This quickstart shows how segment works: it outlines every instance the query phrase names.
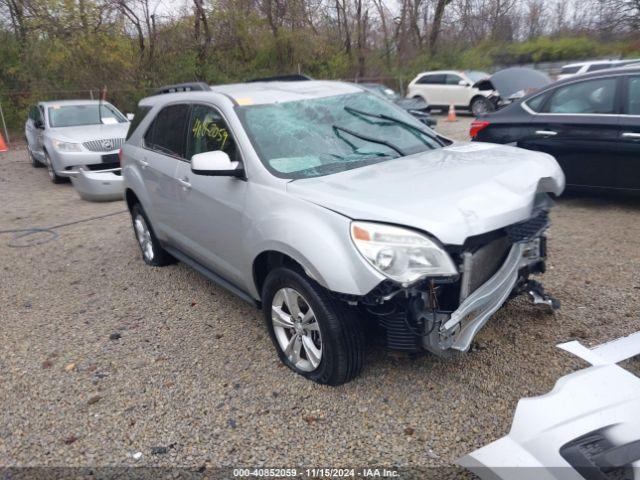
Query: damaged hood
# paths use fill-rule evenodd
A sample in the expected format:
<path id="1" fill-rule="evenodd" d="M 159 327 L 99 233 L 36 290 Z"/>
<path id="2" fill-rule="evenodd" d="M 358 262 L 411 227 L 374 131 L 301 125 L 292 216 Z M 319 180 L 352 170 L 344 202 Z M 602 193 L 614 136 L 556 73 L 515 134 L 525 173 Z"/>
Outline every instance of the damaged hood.
<path id="1" fill-rule="evenodd" d="M 550 84 L 551 80 L 549 76 L 542 72 L 528 68 L 515 67 L 498 71 L 489 77 L 489 80 L 499 94 L 501 98 L 506 99 L 513 98 L 519 98 L 527 94 L 540 89 Z"/>
<path id="2" fill-rule="evenodd" d="M 408 226 L 430 233 L 445 244 L 462 245 L 466 238 L 501 228 L 527 219 L 531 213 L 536 192 L 551 192 L 558 195 L 564 190 L 565 176 L 554 158 L 546 154 L 499 145 L 484 143 L 458 143 L 451 146 L 322 177 L 296 180 L 287 184 L 287 192 L 353 219 L 375 221 Z"/>

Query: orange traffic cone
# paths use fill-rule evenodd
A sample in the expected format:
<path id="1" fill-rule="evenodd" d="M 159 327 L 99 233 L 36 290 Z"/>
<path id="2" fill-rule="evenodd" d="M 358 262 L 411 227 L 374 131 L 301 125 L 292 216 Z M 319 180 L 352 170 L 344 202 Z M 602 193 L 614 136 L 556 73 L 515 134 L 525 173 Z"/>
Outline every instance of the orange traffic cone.
<path id="1" fill-rule="evenodd" d="M 454 105 L 452 103 L 449 108 L 447 119 L 447 122 L 457 122 L 457 118 Z"/>
<path id="2" fill-rule="evenodd" d="M 2 135 L 1 133 L 0 136 L 0 153 L 8 151 L 8 148 L 6 144 Z"/>

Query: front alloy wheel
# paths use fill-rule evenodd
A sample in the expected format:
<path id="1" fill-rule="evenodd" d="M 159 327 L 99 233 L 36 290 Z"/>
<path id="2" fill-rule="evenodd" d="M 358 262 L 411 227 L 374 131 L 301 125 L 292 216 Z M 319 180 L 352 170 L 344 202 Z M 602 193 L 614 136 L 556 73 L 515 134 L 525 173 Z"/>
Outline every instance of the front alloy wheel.
<path id="1" fill-rule="evenodd" d="M 45 153 L 45 162 L 50 179 L 54 184 L 59 184 L 65 182 L 67 178 L 59 176 L 56 172 L 51 159 L 48 153 Z"/>
<path id="2" fill-rule="evenodd" d="M 153 262 L 155 255 L 150 231 L 143 216 L 139 213 L 133 220 L 135 232 L 144 258 L 147 263 Z"/>
<path id="3" fill-rule="evenodd" d="M 364 333 L 358 317 L 342 302 L 334 297 L 331 293 L 309 277 L 296 265 L 277 267 L 268 273 L 262 289 L 262 304 L 265 322 L 274 345 L 282 362 L 295 372 L 321 384 L 339 385 L 349 381 L 358 375 L 362 367 L 365 348 Z"/>
<path id="4" fill-rule="evenodd" d="M 175 263 L 175 259 L 162 247 L 157 239 L 146 214 L 138 202 L 131 208 L 131 214 L 132 222 L 136 238 L 142 253 L 143 259 L 147 264 L 154 266 L 163 266 Z"/>
<path id="5" fill-rule="evenodd" d="M 30 146 L 27 143 L 27 148 L 28 156 L 31 162 L 33 168 L 40 168 L 44 167 L 44 165 L 36 159 L 31 150 Z"/>
<path id="6" fill-rule="evenodd" d="M 314 312 L 304 297 L 296 289 L 284 287 L 277 291 L 272 302 L 271 316 L 275 335 L 279 345 L 287 359 L 297 368 L 307 373 L 317 369 L 322 359 L 322 339 L 320 329 Z"/>
<path id="7" fill-rule="evenodd" d="M 471 109 L 472 113 L 475 117 L 479 117 L 479 116 L 494 110 L 493 106 L 489 100 L 483 97 L 477 97 L 472 101 L 471 105 Z"/>

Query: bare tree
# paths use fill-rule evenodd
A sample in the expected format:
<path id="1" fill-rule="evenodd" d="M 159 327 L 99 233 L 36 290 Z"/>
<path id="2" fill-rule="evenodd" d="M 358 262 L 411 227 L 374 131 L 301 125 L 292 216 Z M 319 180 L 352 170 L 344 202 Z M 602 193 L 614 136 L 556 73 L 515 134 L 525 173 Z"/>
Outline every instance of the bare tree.
<path id="1" fill-rule="evenodd" d="M 365 5 L 363 5 L 363 0 L 355 0 L 356 41 L 357 53 L 357 73 L 359 77 L 365 76 L 365 52 L 367 45 L 367 37 L 369 22 L 369 12 Z"/>
<path id="2" fill-rule="evenodd" d="M 205 80 L 204 75 L 204 69 L 207 59 L 208 51 L 212 41 L 211 31 L 205 9 L 203 4 L 203 0 L 193 0 L 194 6 L 194 15 L 195 19 L 194 24 L 194 38 L 197 46 L 196 65 L 196 76 L 198 80 Z"/>
<path id="3" fill-rule="evenodd" d="M 525 4 L 524 24 L 526 29 L 525 36 L 526 39 L 532 39 L 540 36 L 544 33 L 545 21 L 545 5 L 543 0 L 527 0 Z"/>
<path id="4" fill-rule="evenodd" d="M 450 4 L 452 0 L 437 0 L 434 15 L 433 23 L 431 28 L 431 32 L 429 38 L 429 49 L 432 54 L 436 53 L 437 46 L 437 42 L 440 34 L 442 25 L 442 21 L 444 17 L 446 7 Z"/>

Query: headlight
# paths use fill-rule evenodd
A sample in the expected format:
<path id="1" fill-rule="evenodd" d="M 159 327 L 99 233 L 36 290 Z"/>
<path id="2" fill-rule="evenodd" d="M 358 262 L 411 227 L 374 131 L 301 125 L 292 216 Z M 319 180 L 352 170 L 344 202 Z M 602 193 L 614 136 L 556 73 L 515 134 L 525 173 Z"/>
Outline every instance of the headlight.
<path id="1" fill-rule="evenodd" d="M 55 149 L 61 152 L 78 152 L 82 151 L 82 145 L 79 143 L 74 143 L 66 142 L 58 140 L 52 140 Z"/>
<path id="2" fill-rule="evenodd" d="M 388 225 L 364 222 L 351 222 L 351 237 L 357 249 L 372 266 L 385 276 L 406 286 L 426 276 L 452 276 L 458 273 L 456 267 L 448 254 L 434 242 L 426 236 L 408 229 Z"/>

